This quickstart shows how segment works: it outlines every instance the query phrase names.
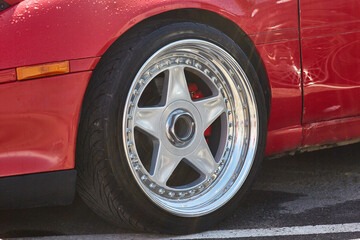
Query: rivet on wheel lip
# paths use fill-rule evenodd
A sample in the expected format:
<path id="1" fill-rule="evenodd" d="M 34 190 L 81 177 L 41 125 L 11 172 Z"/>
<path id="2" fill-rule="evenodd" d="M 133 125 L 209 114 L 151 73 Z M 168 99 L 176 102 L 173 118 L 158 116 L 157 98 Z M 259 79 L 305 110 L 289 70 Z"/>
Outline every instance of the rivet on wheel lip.
<path id="1" fill-rule="evenodd" d="M 207 69 L 205 69 L 204 72 L 206 75 L 209 75 L 210 71 Z"/>
<path id="2" fill-rule="evenodd" d="M 126 132 L 129 133 L 131 133 L 131 129 L 127 128 L 126 127 Z"/>
<path id="3" fill-rule="evenodd" d="M 172 197 L 176 194 L 174 192 L 170 192 L 167 194 L 171 197 Z"/>
<path id="4" fill-rule="evenodd" d="M 190 190 L 189 193 L 191 195 L 192 195 L 196 192 L 194 190 Z"/>
<path id="5" fill-rule="evenodd" d="M 161 194 L 165 193 L 165 190 L 162 188 L 161 187 L 158 191 L 160 195 Z"/>
<path id="6" fill-rule="evenodd" d="M 232 123 L 230 121 L 228 124 L 229 127 L 232 127 Z"/>
<path id="7" fill-rule="evenodd" d="M 232 113 L 233 112 L 229 110 L 227 111 L 228 115 L 231 115 Z"/>
<path id="8" fill-rule="evenodd" d="M 130 120 L 132 119 L 132 116 L 130 115 L 128 115 L 127 119 Z"/>
<path id="9" fill-rule="evenodd" d="M 195 65 L 196 68 L 201 69 L 202 68 L 201 64 L 197 63 Z"/>
<path id="10" fill-rule="evenodd" d="M 180 192 L 177 194 L 181 197 L 184 197 L 185 195 L 185 193 L 181 192 Z"/>
<path id="11" fill-rule="evenodd" d="M 228 140 L 232 140 L 232 135 L 228 135 Z"/>
<path id="12" fill-rule="evenodd" d="M 184 62 L 189 65 L 193 62 L 189 59 L 188 59 Z"/>
<path id="13" fill-rule="evenodd" d="M 144 182 L 145 181 L 147 180 L 147 176 L 146 175 L 142 175 L 141 178 Z"/>
<path id="14" fill-rule="evenodd" d="M 134 144 L 130 141 L 127 142 L 128 147 L 132 146 Z"/>
<path id="15" fill-rule="evenodd" d="M 138 165 L 137 165 L 133 168 L 137 171 L 141 170 L 140 169 L 140 166 Z"/>
<path id="16" fill-rule="evenodd" d="M 144 85 L 145 81 L 144 79 L 140 79 L 139 83 L 142 85 Z"/>
<path id="17" fill-rule="evenodd" d="M 151 188 L 155 188 L 157 186 L 153 183 L 150 183 L 149 187 Z"/>
<path id="18" fill-rule="evenodd" d="M 133 163 L 137 163 L 138 162 L 138 158 L 135 156 L 131 156 L 132 155 L 135 155 L 133 154 L 130 155 L 130 158 Z"/>
<path id="19" fill-rule="evenodd" d="M 178 57 L 175 61 L 175 63 L 179 64 L 181 61 L 180 57 L 179 59 Z"/>

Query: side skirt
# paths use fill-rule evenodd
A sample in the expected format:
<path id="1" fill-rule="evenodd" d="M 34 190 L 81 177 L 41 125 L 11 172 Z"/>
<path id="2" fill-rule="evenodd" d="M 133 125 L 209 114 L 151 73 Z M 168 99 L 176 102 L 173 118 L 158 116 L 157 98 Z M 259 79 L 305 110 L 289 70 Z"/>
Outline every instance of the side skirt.
<path id="1" fill-rule="evenodd" d="M 71 204 L 75 196 L 76 182 L 76 170 L 65 170 L 61 171 L 58 171 L 25 175 L 6 177 L 0 178 L 0 209 L 19 208 L 25 208 L 55 205 L 66 205 Z"/>
<path id="2" fill-rule="evenodd" d="M 267 157 L 271 158 L 275 158 L 287 155 L 292 155 L 297 153 L 313 151 L 328 148 L 346 145 L 360 142 L 360 116 L 355 117 L 351 117 L 307 124 L 302 126 L 277 130 L 269 132 L 268 136 Z M 302 137 L 301 144 L 299 144 L 299 141 Z"/>

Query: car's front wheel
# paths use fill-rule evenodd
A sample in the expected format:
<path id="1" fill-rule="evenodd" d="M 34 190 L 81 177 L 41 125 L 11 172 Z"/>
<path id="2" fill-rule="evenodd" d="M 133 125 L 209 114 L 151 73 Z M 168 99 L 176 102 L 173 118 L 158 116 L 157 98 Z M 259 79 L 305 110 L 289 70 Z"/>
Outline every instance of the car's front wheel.
<path id="1" fill-rule="evenodd" d="M 267 117 L 264 98 L 256 72 L 241 48 L 228 37 L 216 29 L 201 24 L 185 22 L 166 25 L 157 29 L 147 28 L 135 36 L 127 36 L 116 45 L 108 55 L 104 56 L 94 73 L 85 96 L 79 131 L 77 153 L 77 164 L 79 171 L 79 191 L 84 200 L 98 213 L 111 222 L 118 223 L 126 222 L 137 229 L 173 233 L 187 233 L 206 229 L 231 213 L 248 190 L 262 159 L 265 146 Z"/>

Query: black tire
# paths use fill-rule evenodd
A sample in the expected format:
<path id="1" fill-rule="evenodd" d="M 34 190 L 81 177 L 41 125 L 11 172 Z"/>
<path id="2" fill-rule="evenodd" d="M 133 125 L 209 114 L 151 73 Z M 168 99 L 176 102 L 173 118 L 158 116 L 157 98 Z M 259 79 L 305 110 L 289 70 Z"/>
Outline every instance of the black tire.
<path id="1" fill-rule="evenodd" d="M 267 113 L 264 95 L 256 72 L 247 57 L 241 49 L 234 41 L 218 30 L 202 24 L 187 22 L 162 24 L 162 26 L 143 28 L 123 38 L 112 47 L 110 52 L 106 53 L 94 71 L 85 95 L 82 110 L 78 133 L 76 155 L 76 166 L 78 170 L 78 191 L 83 200 L 98 214 L 108 221 L 122 227 L 128 226 L 137 230 L 175 234 L 186 234 L 200 231 L 210 228 L 227 216 L 233 213 L 249 189 L 261 164 L 266 144 L 267 124 Z M 144 192 L 135 179 L 128 162 L 123 144 L 122 121 L 128 93 L 139 70 L 148 58 L 161 48 L 168 44 L 185 39 L 195 39 L 204 40 L 218 46 L 231 54 L 244 71 L 249 80 L 255 97 L 258 116 L 258 140 L 254 157 L 250 171 L 245 181 L 235 195 L 223 206 L 205 215 L 190 217 L 183 217 L 175 215 L 163 209 L 154 203 Z"/>

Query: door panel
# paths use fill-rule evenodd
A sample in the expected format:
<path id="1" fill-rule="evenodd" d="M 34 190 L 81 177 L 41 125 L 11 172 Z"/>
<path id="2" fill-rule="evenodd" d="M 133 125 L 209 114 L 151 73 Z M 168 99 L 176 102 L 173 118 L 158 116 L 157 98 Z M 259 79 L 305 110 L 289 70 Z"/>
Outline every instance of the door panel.
<path id="1" fill-rule="evenodd" d="M 356 0 L 300 0 L 300 16 L 303 69 L 303 88 L 304 96 L 303 123 L 311 123 L 360 115 L 360 1 Z"/>

